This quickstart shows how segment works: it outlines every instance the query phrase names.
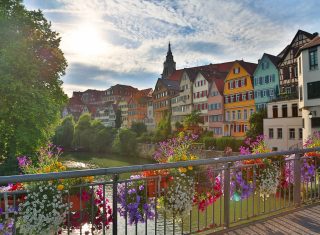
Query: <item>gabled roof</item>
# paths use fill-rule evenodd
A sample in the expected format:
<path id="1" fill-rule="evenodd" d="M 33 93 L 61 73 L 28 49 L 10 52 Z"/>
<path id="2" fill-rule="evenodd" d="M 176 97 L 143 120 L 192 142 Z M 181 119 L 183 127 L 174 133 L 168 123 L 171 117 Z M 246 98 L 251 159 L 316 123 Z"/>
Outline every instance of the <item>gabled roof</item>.
<path id="1" fill-rule="evenodd" d="M 69 106 L 80 105 L 84 105 L 81 99 L 81 96 L 75 95 L 77 96 L 74 96 L 69 99 L 69 103 L 68 104 Z"/>
<path id="2" fill-rule="evenodd" d="M 314 38 L 309 42 L 300 48 L 296 55 L 297 57 L 300 53 L 300 52 L 306 49 L 320 45 L 320 37 L 318 36 L 317 36 Z"/>
<path id="3" fill-rule="evenodd" d="M 186 68 L 180 70 L 176 70 L 176 75 L 174 72 L 172 76 L 173 77 L 169 77 L 169 80 L 180 80 L 183 73 L 184 72 L 186 72 L 190 80 L 190 81 L 194 82 L 194 81 L 200 71 L 203 76 L 209 77 L 218 72 L 228 72 L 229 70 L 232 66 L 234 62 L 235 61 L 231 61 L 231 62 L 220 63 L 214 64 L 205 65 L 201 66 Z"/>
<path id="4" fill-rule="evenodd" d="M 174 80 L 162 79 L 161 80 L 162 84 L 164 84 L 167 88 L 168 86 L 168 89 L 174 90 L 178 90 L 178 91 L 180 90 L 179 81 Z"/>
<path id="5" fill-rule="evenodd" d="M 279 61 L 280 61 L 281 58 L 277 56 L 272 55 L 267 53 L 264 53 L 264 55 L 262 55 L 268 57 L 271 62 L 276 66 L 277 66 Z"/>
<path id="6" fill-rule="evenodd" d="M 184 70 L 179 69 L 181 70 L 176 70 L 171 74 L 167 80 L 169 80 L 180 81 L 183 71 Z"/>
<path id="7" fill-rule="evenodd" d="M 299 34 L 303 34 L 304 35 L 308 38 L 312 40 L 316 35 L 317 37 L 317 33 L 312 34 L 310 33 L 299 29 L 293 38 L 291 42 L 278 56 L 282 55 L 281 56 L 281 58 L 278 63 L 281 63 L 282 61 L 286 56 L 288 52 L 289 52 L 292 45 L 295 39 Z"/>
<path id="8" fill-rule="evenodd" d="M 246 62 L 242 60 L 240 60 L 235 62 L 239 63 L 250 75 L 251 73 L 251 76 L 254 72 L 257 66 L 257 64 L 256 63 Z"/>

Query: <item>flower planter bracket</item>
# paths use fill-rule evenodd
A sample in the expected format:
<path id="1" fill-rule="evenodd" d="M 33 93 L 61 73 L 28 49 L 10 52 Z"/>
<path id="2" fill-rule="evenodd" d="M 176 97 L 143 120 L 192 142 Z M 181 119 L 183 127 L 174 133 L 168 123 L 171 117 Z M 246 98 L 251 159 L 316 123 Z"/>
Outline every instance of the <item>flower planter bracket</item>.
<path id="1" fill-rule="evenodd" d="M 294 203 L 296 207 L 299 207 L 301 204 L 301 157 L 299 153 L 296 153 L 293 162 L 294 160 L 294 189 L 293 193 Z"/>

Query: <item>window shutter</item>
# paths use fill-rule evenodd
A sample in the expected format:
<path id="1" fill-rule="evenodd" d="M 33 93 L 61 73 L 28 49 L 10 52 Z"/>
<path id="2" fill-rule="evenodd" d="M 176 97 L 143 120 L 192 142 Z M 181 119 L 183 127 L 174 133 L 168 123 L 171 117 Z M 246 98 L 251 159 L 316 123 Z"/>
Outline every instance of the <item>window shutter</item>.
<path id="1" fill-rule="evenodd" d="M 246 100 L 248 100 L 249 96 L 247 91 L 246 94 Z"/>
<path id="2" fill-rule="evenodd" d="M 241 80 L 238 80 L 238 87 L 241 87 Z"/>
<path id="3" fill-rule="evenodd" d="M 247 80 L 248 79 L 244 78 L 244 83 L 245 87 L 247 84 Z"/>
<path id="4" fill-rule="evenodd" d="M 242 94 L 239 94 L 239 101 L 242 101 Z"/>
<path id="5" fill-rule="evenodd" d="M 228 89 L 230 89 L 230 82 L 228 82 Z"/>

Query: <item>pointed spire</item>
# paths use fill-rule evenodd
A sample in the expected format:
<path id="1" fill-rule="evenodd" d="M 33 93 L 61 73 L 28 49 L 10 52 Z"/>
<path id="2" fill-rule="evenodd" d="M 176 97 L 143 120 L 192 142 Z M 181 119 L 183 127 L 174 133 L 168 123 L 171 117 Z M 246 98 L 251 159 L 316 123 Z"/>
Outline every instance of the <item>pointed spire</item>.
<path id="1" fill-rule="evenodd" d="M 169 40 L 168 49 L 168 53 L 171 53 L 171 45 Z"/>

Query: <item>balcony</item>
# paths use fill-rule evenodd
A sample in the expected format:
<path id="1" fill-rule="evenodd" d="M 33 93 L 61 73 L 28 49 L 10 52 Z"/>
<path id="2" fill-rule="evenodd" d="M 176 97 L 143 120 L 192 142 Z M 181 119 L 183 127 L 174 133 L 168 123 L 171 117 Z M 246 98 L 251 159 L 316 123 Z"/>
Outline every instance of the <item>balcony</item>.
<path id="1" fill-rule="evenodd" d="M 246 231 L 246 227 L 254 231 L 256 223 L 260 226 L 260 222 L 251 223 L 261 218 L 272 218 L 276 215 L 281 215 L 281 218 L 290 222 L 286 229 L 297 229 L 291 227 L 296 221 L 290 218 L 289 213 L 297 213 L 297 208 L 313 211 L 309 215 L 311 220 L 316 214 L 314 210 L 306 205 L 315 205 L 319 202 L 320 190 L 318 166 L 319 162 L 318 155 L 320 148 L 314 148 L 261 154 L 194 160 L 179 162 L 86 170 L 70 171 L 41 174 L 6 176 L 0 176 L 0 184 L 4 185 L 20 183 L 31 184 L 35 187 L 39 184 L 45 185 L 33 194 L 39 194 L 48 189 L 53 182 L 62 182 L 69 179 L 91 179 L 80 184 L 74 185 L 67 190 L 54 191 L 60 195 L 57 200 L 61 200 L 61 208 L 56 212 L 62 219 L 58 224 L 58 234 L 65 234 L 172 234 L 220 233 L 225 232 L 233 233 L 229 230 Z M 18 234 L 16 228 L 21 229 L 21 215 L 29 219 L 41 211 L 40 207 L 34 210 L 39 203 L 36 199 L 32 200 L 31 193 L 16 186 L 15 190 L 0 190 L 0 218 L 12 224 L 12 234 Z M 271 159 L 275 171 L 277 183 L 275 188 L 267 193 L 261 177 L 266 166 L 262 159 Z M 309 226 L 316 226 L 307 223 L 300 227 L 300 232 L 304 233 Z M 262 223 L 270 228 L 269 220 Z M 247 165 L 241 165 L 238 161 L 245 161 Z M 19 203 L 22 210 L 17 210 Z M 30 204 L 25 203 L 30 200 Z M 52 235 L 54 230 L 50 230 Z"/>

